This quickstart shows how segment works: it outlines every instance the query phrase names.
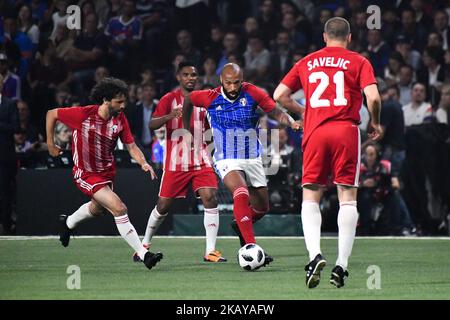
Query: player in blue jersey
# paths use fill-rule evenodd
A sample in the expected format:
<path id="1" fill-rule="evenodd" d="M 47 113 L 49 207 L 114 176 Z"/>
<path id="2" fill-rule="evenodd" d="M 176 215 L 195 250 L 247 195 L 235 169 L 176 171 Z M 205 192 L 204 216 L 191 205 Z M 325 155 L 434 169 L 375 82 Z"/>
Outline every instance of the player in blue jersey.
<path id="1" fill-rule="evenodd" d="M 222 85 L 214 89 L 194 91 L 185 96 L 183 107 L 183 123 L 185 129 L 189 129 L 189 121 L 193 105 L 197 107 L 203 107 L 207 109 L 207 117 L 213 134 L 215 151 L 213 157 L 216 171 L 233 196 L 235 222 L 234 227 L 240 238 L 242 246 L 249 243 L 256 243 L 252 224 L 263 217 L 269 208 L 269 200 L 266 179 L 261 157 L 261 148 L 258 138 L 258 126 L 261 110 L 282 124 L 297 130 L 301 127 L 300 122 L 295 121 L 287 114 L 278 109 L 274 101 L 266 92 L 252 84 L 243 81 L 243 72 L 237 64 L 229 63 L 224 66 L 220 78 Z M 272 261 L 272 257 L 266 257 L 266 264 Z"/>

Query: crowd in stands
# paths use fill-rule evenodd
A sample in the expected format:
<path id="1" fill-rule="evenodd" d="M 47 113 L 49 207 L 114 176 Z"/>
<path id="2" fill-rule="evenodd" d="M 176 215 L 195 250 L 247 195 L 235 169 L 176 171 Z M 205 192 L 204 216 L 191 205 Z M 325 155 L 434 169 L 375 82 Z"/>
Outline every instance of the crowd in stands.
<path id="1" fill-rule="evenodd" d="M 48 110 L 58 107 L 89 104 L 89 90 L 101 79 L 109 75 L 125 79 L 130 86 L 126 114 L 137 141 L 154 163 L 161 164 L 164 152 L 164 131 L 150 131 L 148 124 L 159 98 L 177 86 L 175 74 L 178 63 L 187 60 L 196 63 L 200 74 L 197 89 L 219 86 L 219 73 L 225 63 L 234 62 L 243 67 L 245 80 L 262 87 L 270 94 L 295 62 L 324 45 L 322 34 L 325 21 L 334 16 L 346 17 L 351 23 L 352 37 L 350 48 L 368 58 L 374 67 L 383 101 L 382 120 L 385 134 L 379 145 L 366 141 L 369 120 L 367 109 L 363 104 L 361 111 L 362 151 L 359 233 L 363 235 L 382 234 L 439 234 L 448 229 L 447 216 L 450 212 L 450 142 L 449 138 L 450 104 L 450 0 L 314 0 L 82 0 L 0 0 L 0 73 L 4 79 L 2 96 L 16 99 L 21 129 L 14 136 L 21 167 L 37 167 L 43 164 L 42 157 L 32 155 L 45 152 L 45 115 Z M 261 125 L 271 129 L 279 128 L 280 152 L 274 155 L 268 147 L 267 152 L 270 160 L 280 162 L 280 169 L 276 176 L 268 177 L 272 208 L 283 213 L 283 203 L 290 203 L 288 212 L 299 212 L 301 165 L 300 135 L 262 118 Z M 367 5 L 378 5 L 381 9 L 381 29 L 367 29 Z M 70 130 L 61 124 L 56 127 L 55 139 L 64 150 L 70 150 Z M 81 29 L 69 29 L 66 21 L 71 17 L 67 10 L 70 5 L 78 5 L 81 13 Z M 323 208 L 332 208 L 332 199 L 324 199 Z M 301 91 L 295 94 L 301 104 L 303 96 Z"/>

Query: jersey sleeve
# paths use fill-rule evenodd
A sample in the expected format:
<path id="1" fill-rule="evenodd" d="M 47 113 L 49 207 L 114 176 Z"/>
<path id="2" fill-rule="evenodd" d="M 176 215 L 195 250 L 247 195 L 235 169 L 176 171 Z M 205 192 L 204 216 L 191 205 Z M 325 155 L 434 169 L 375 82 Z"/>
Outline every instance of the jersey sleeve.
<path id="1" fill-rule="evenodd" d="M 282 80 L 281 83 L 282 83 L 288 87 L 293 92 L 295 92 L 302 88 L 300 77 L 299 74 L 300 62 L 301 61 L 297 62 L 285 76 Z"/>
<path id="2" fill-rule="evenodd" d="M 121 121 L 123 126 L 123 128 L 119 135 L 122 142 L 122 143 L 126 144 L 130 144 L 134 142 L 134 138 L 131 132 L 128 121 L 125 115 L 123 113 Z"/>
<path id="3" fill-rule="evenodd" d="M 247 83 L 246 89 L 249 94 L 253 97 L 258 104 L 258 105 L 263 111 L 267 113 L 272 111 L 275 107 L 276 106 L 275 102 L 266 92 L 254 85 L 249 83 Z"/>
<path id="4" fill-rule="evenodd" d="M 209 89 L 211 90 L 200 90 L 192 91 L 189 95 L 192 105 L 196 106 L 197 107 L 202 107 L 207 108 L 209 107 L 211 103 L 217 95 L 214 90 Z"/>
<path id="5" fill-rule="evenodd" d="M 375 77 L 373 68 L 369 61 L 367 59 L 363 59 L 360 70 L 359 74 L 360 78 L 359 83 L 360 87 L 362 90 L 369 85 L 378 83 Z"/>
<path id="6" fill-rule="evenodd" d="M 84 107 L 72 107 L 68 108 L 58 108 L 57 111 L 57 120 L 63 123 L 69 127 L 73 129 L 77 129 L 77 130 L 81 129 L 82 122 L 86 119 L 89 113 L 89 109 L 88 109 Z"/>
<path id="7" fill-rule="evenodd" d="M 166 115 L 170 113 L 169 95 L 164 95 L 166 96 L 163 96 L 157 105 L 152 115 L 153 118 L 158 118 Z"/>

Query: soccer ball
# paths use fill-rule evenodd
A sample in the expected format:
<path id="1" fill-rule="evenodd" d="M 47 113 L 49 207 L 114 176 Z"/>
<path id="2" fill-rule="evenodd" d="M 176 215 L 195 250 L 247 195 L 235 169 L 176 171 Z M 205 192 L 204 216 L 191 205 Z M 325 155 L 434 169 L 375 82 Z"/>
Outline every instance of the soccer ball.
<path id="1" fill-rule="evenodd" d="M 237 257 L 240 266 L 244 269 L 248 271 L 253 271 L 259 269 L 263 265 L 265 258 L 265 254 L 263 249 L 259 245 L 255 244 L 247 244 L 239 249 Z"/>

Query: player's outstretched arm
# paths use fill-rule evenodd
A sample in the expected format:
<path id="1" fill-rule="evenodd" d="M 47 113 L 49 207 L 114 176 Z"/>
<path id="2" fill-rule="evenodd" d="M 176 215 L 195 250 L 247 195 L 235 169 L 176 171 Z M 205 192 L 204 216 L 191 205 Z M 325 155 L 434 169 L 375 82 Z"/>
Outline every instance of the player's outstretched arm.
<path id="1" fill-rule="evenodd" d="M 279 108 L 278 104 L 277 103 L 277 107 L 272 110 L 272 111 L 268 113 L 268 116 L 277 121 L 282 125 L 291 127 L 294 130 L 298 130 L 302 128 L 302 122 L 300 121 L 295 121 L 290 115 L 283 111 Z"/>
<path id="2" fill-rule="evenodd" d="M 142 170 L 150 173 L 151 177 L 152 180 L 156 178 L 157 178 L 156 174 L 151 166 L 146 160 L 144 155 L 137 145 L 134 142 L 130 144 L 126 144 L 127 149 L 131 157 L 140 165 Z"/>
<path id="3" fill-rule="evenodd" d="M 378 89 L 376 84 L 370 84 L 363 89 L 364 93 L 366 97 L 367 104 L 371 117 L 371 124 L 373 131 L 369 135 L 370 138 L 374 140 L 379 140 L 383 135 L 383 131 L 380 123 L 381 103 L 381 99 L 379 94 Z"/>
<path id="4" fill-rule="evenodd" d="M 59 109 L 52 109 L 47 112 L 46 119 L 46 129 L 47 143 L 49 154 L 54 157 L 58 156 L 62 153 L 61 149 L 59 147 L 55 145 L 54 140 L 54 132 L 55 126 L 57 119 L 57 110 Z"/>
<path id="5" fill-rule="evenodd" d="M 291 112 L 298 114 L 303 117 L 304 109 L 300 104 L 293 99 L 291 97 L 292 90 L 289 87 L 282 83 L 280 83 L 277 87 L 274 92 L 273 99 L 278 103 L 284 108 Z"/>

